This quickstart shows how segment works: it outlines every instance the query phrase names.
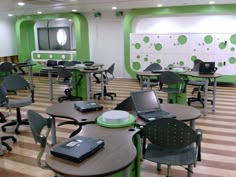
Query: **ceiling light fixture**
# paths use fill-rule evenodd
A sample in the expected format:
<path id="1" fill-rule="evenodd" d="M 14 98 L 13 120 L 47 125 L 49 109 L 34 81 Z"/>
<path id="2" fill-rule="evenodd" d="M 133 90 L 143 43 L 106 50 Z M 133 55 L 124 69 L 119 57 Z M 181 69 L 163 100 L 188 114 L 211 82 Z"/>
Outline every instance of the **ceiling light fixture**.
<path id="1" fill-rule="evenodd" d="M 72 12 L 77 12 L 77 9 L 73 9 Z"/>
<path id="2" fill-rule="evenodd" d="M 209 4 L 215 4 L 215 2 L 214 1 L 210 1 Z"/>
<path id="3" fill-rule="evenodd" d="M 9 17 L 12 17 L 14 15 L 12 14 L 8 14 Z"/>
<path id="4" fill-rule="evenodd" d="M 157 7 L 163 7 L 163 5 L 161 4 L 157 4 Z"/>
<path id="5" fill-rule="evenodd" d="M 42 12 L 40 11 L 38 11 L 37 14 L 42 14 Z"/>
<path id="6" fill-rule="evenodd" d="M 18 2 L 19 7 L 20 6 L 24 6 L 26 4 L 23 2 Z"/>
<path id="7" fill-rule="evenodd" d="M 112 9 L 115 10 L 118 8 L 114 6 L 113 5 Z"/>

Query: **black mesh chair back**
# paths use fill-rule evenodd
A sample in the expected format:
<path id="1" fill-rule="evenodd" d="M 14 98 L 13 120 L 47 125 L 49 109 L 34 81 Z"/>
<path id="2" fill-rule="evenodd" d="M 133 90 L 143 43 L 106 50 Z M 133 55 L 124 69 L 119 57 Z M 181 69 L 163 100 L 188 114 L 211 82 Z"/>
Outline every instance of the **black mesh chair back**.
<path id="1" fill-rule="evenodd" d="M 8 101 L 8 96 L 7 98 L 8 94 L 6 88 L 4 86 L 0 85 L 0 105 L 2 106 L 7 105 Z"/>
<path id="2" fill-rule="evenodd" d="M 5 77 L 4 81 L 2 83 L 7 90 L 10 91 L 22 90 L 28 87 L 29 87 L 29 83 L 21 76 L 17 74 L 12 74 L 14 75 L 10 75 L 6 77 Z"/>
<path id="3" fill-rule="evenodd" d="M 203 61 L 199 59 L 196 59 L 195 61 L 194 59 L 193 68 L 190 70 L 198 72 L 199 70 L 199 64 Z"/>
<path id="4" fill-rule="evenodd" d="M 148 71 L 157 70 L 162 70 L 162 66 L 159 64 L 157 63 L 153 63 L 151 64 L 144 69 L 144 71 Z"/>
<path id="5" fill-rule="evenodd" d="M 58 65 L 62 65 L 63 66 L 64 65 L 66 61 L 60 60 L 59 62 L 58 60 Z"/>
<path id="6" fill-rule="evenodd" d="M 0 64 L 0 68 L 1 76 L 0 75 L 1 80 L 6 76 L 12 74 L 13 72 L 13 68 L 14 68 L 12 64 L 13 63 L 8 62 L 4 62 Z"/>
<path id="7" fill-rule="evenodd" d="M 134 111 L 135 111 L 135 109 L 133 101 L 130 95 L 129 97 L 128 97 L 124 100 L 118 104 L 116 106 L 114 109 L 115 110 L 121 110 L 129 112 Z"/>
<path id="8" fill-rule="evenodd" d="M 29 122 L 32 134 L 35 141 L 35 142 L 40 144 L 41 150 L 38 155 L 37 158 L 38 165 L 43 168 L 45 168 L 47 167 L 46 163 L 41 160 L 43 154 L 47 145 L 47 140 L 49 133 L 51 129 L 52 123 L 52 119 L 50 118 L 45 118 L 43 117 L 39 114 L 32 110 L 28 110 L 27 113 L 27 115 Z M 45 128 L 47 129 L 45 134 L 42 133 L 44 129 Z"/>
<path id="9" fill-rule="evenodd" d="M 163 84 L 170 85 L 177 84 L 182 82 L 182 78 L 177 74 L 173 72 L 169 71 L 167 71 L 163 72 L 160 76 L 160 82 Z"/>
<path id="10" fill-rule="evenodd" d="M 49 67 L 50 67 L 58 65 L 57 60 L 47 60 L 46 66 L 47 65 Z"/>

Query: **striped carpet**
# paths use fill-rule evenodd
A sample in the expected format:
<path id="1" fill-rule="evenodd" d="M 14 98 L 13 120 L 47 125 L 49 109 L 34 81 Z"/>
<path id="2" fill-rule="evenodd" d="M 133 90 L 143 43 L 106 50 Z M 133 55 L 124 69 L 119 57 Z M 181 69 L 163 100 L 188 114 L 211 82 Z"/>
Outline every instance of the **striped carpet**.
<path id="1" fill-rule="evenodd" d="M 202 154 L 202 161 L 197 163 L 197 165 L 194 169 L 193 177 L 235 177 L 236 175 L 236 110 L 235 112 L 236 87 L 225 87 L 217 86 L 216 112 L 209 112 L 207 116 L 203 116 L 196 121 L 196 128 L 201 128 L 203 131 Z M 12 145 L 13 151 L 4 154 L 0 159 L 0 177 L 48 177 L 54 175 L 52 171 L 40 169 L 36 163 L 36 158 L 39 148 L 34 142 L 28 126 L 22 126 L 20 129 L 20 135 L 15 135 L 19 141 Z M 105 108 L 112 108 L 128 96 L 132 90 L 133 91 L 140 90 L 136 80 L 128 79 L 115 79 L 109 83 L 108 88 L 109 91 L 113 91 L 117 93 L 117 97 L 112 101 L 108 99 L 101 101 Z M 22 117 L 25 117 L 27 109 L 32 109 L 46 116 L 45 111 L 46 108 L 56 102 L 56 98 L 54 101 L 49 101 L 48 85 L 47 78 L 40 79 L 40 83 L 37 77 L 34 78 L 35 86 L 35 103 L 28 107 L 22 108 Z M 163 165 L 161 173 L 156 171 L 156 164 L 143 160 L 141 168 L 141 177 L 164 177 L 166 174 L 166 167 Z M 67 138 L 71 131 L 77 128 L 72 125 L 68 125 L 57 128 L 57 135 L 60 141 Z M 186 171 L 181 167 L 172 167 L 172 177 L 182 177 L 187 175 Z M 63 90 L 65 86 L 54 84 L 54 98 L 58 97 L 63 94 Z M 91 96 L 100 90 L 100 85 L 92 82 Z M 13 129 L 9 128 L 6 133 L 1 131 L 0 134 L 3 135 L 7 134 L 14 135 Z M 6 119 L 10 120 L 15 118 L 15 110 L 12 110 L 11 115 Z M 166 94 L 162 93 L 158 93 L 159 97 L 163 98 L 166 103 Z M 9 112 L 3 108 L 0 109 L 5 115 Z M 191 86 L 188 89 L 188 95 L 191 96 Z M 197 102 L 194 106 L 202 110 Z M 20 95 L 16 95 L 12 97 L 17 97 Z"/>

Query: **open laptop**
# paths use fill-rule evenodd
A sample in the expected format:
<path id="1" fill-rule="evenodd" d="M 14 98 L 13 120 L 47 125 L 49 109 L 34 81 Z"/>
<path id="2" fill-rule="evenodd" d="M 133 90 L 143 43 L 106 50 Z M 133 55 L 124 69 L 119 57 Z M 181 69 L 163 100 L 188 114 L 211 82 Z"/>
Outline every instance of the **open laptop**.
<path id="1" fill-rule="evenodd" d="M 214 74 L 217 68 L 215 66 L 215 62 L 203 62 L 199 63 L 199 74 L 203 74 L 207 75 L 210 74 Z"/>
<path id="2" fill-rule="evenodd" d="M 79 101 L 74 104 L 75 109 L 79 110 L 81 112 L 87 112 L 101 110 L 103 109 L 103 106 L 98 103 L 94 101 Z"/>
<path id="3" fill-rule="evenodd" d="M 80 136 L 75 136 L 73 137 L 58 145 L 57 145 L 51 149 L 51 154 L 57 157 L 58 157 L 72 161 L 76 162 L 80 162 L 90 156 L 97 152 L 99 149 L 103 148 L 104 145 L 104 141 L 101 139 L 97 139 Z"/>
<path id="4" fill-rule="evenodd" d="M 154 91 L 150 90 L 146 91 L 142 91 L 132 92 L 131 95 L 136 111 L 138 116 L 148 122 L 159 118 L 176 118 L 176 116 L 170 113 L 166 112 L 161 109 L 160 104 L 156 96 Z"/>

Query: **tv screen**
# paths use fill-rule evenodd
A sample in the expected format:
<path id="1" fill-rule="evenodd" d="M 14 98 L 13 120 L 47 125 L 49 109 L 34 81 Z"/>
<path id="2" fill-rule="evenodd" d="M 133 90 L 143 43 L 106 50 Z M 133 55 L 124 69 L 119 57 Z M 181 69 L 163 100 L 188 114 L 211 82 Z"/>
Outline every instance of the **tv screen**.
<path id="1" fill-rule="evenodd" d="M 71 50 L 70 33 L 70 28 L 68 27 L 53 27 L 49 28 L 38 28 L 38 34 L 39 50 Z"/>

